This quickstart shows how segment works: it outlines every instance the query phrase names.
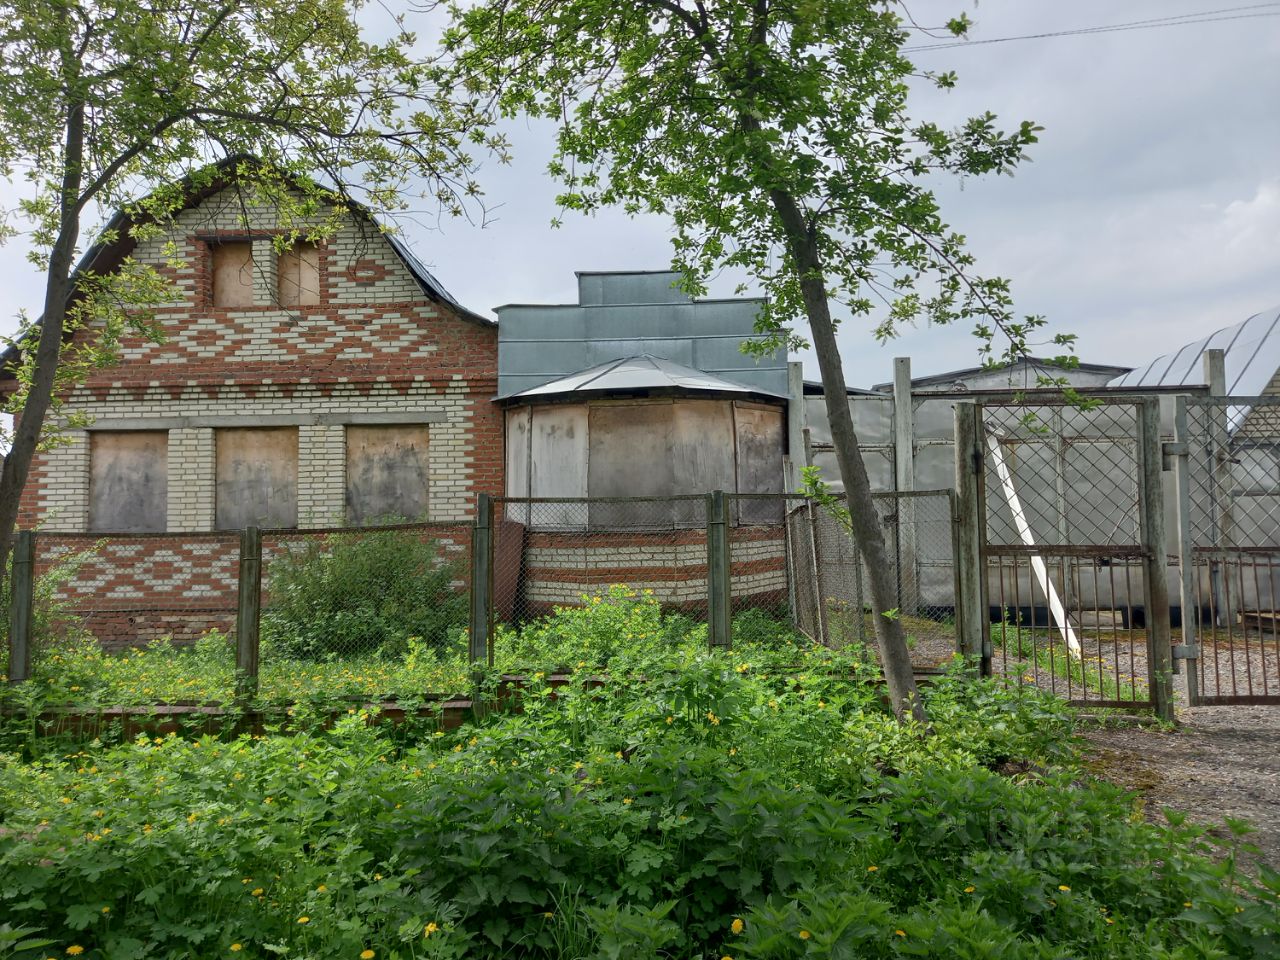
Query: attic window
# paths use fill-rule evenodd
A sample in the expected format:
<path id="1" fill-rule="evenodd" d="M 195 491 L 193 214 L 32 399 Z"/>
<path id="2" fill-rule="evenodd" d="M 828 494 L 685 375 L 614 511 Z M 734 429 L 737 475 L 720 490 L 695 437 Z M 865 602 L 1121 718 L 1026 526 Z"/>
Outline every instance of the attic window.
<path id="1" fill-rule="evenodd" d="M 211 246 L 212 301 L 214 307 L 247 307 L 254 305 L 253 263 L 252 244 L 246 241 L 217 243 Z"/>
<path id="2" fill-rule="evenodd" d="M 280 254 L 278 266 L 278 301 L 281 306 L 296 306 L 320 304 L 319 260 L 318 249 L 314 243 L 300 243 Z"/>

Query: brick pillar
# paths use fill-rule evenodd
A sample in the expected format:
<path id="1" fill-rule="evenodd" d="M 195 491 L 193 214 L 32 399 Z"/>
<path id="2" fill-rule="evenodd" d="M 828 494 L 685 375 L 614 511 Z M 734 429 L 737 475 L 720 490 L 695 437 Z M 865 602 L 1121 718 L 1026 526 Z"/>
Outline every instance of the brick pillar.
<path id="1" fill-rule="evenodd" d="M 215 515 L 215 472 L 216 466 L 214 432 L 212 428 L 170 429 L 168 443 L 168 496 L 167 529 L 172 532 L 187 531 L 192 532 L 213 530 Z"/>
<path id="2" fill-rule="evenodd" d="M 304 528 L 312 528 L 344 525 L 346 516 L 345 492 L 346 482 L 345 428 L 340 425 L 303 425 L 299 427 L 298 526 Z"/>

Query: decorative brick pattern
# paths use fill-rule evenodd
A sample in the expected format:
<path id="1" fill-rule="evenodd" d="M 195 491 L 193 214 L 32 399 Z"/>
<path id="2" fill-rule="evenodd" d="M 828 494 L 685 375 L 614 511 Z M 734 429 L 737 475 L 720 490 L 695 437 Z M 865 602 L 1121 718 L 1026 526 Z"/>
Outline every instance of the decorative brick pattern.
<path id="1" fill-rule="evenodd" d="M 164 342 L 125 336 L 118 365 L 96 371 L 67 398 L 66 410 L 88 413 L 97 429 L 168 429 L 168 530 L 188 534 L 211 531 L 215 515 L 216 426 L 296 423 L 299 431 L 298 512 L 300 527 L 335 526 L 345 520 L 345 422 L 421 416 L 430 426 L 430 519 L 463 525 L 471 520 L 478 493 L 503 493 L 503 430 L 496 404 L 497 330 L 455 315 L 449 306 L 432 300 L 376 227 L 353 220 L 318 246 L 320 303 L 283 310 L 278 304 L 277 256 L 271 240 L 279 227 L 270 208 L 243 208 L 235 194 L 224 190 L 179 215 L 170 235 L 141 241 L 131 255 L 154 266 L 174 282 L 175 301 L 153 312 Z M 90 628 L 108 644 L 129 643 L 165 634 L 188 640 L 211 626 L 229 629 L 235 610 L 235 538 L 115 539 L 64 588 L 75 608 L 88 612 Z M 88 526 L 89 434 L 70 430 L 62 444 L 37 455 L 23 499 L 21 526 L 83 534 Z M 253 238 L 254 307 L 215 308 L 211 301 L 210 249 L 220 240 Z M 454 549 L 465 550 L 465 528 L 460 526 Z M 169 243 L 185 263 L 171 267 Z M 229 542 L 230 554 L 207 551 Z"/>

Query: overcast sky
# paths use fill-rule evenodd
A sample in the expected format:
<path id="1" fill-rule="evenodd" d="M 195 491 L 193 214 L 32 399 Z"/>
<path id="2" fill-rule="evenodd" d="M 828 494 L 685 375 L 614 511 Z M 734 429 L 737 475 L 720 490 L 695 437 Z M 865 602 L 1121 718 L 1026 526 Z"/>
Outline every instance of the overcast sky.
<path id="1" fill-rule="evenodd" d="M 947 220 L 968 237 L 982 272 L 1011 279 L 1018 312 L 1045 314 L 1054 329 L 1077 333 L 1082 361 L 1137 365 L 1172 348 L 1280 303 L 1280 18 L 1227 20 L 1195 25 L 969 46 L 914 54 L 920 67 L 958 71 L 960 86 L 949 94 L 923 88 L 914 103 L 913 116 L 951 124 L 986 109 L 995 112 L 1006 129 L 1028 118 L 1046 128 L 1017 176 L 945 184 L 939 193 Z M 567 217 L 561 229 L 550 230 L 556 186 L 544 173 L 550 145 L 545 131 L 520 124 L 513 126 L 514 164 L 481 173 L 494 219 L 484 230 L 462 223 L 404 225 L 414 249 L 461 302 L 482 313 L 507 302 L 573 302 L 576 270 L 662 269 L 670 262 L 669 231 L 666 222 L 610 214 L 593 218 Z M 1247 5 L 1229 0 L 1081 0 L 1068 4 L 1030 0 L 917 0 L 911 6 L 920 24 L 936 24 L 965 9 L 974 21 L 972 41 L 1104 25 Z M 915 329 L 882 348 L 868 334 L 873 323 L 853 321 L 841 330 L 841 345 L 849 384 L 866 385 L 891 378 L 891 357 L 909 354 L 918 376 L 976 363 L 976 343 L 966 329 Z M 11 331 L 19 308 L 37 312 L 42 284 L 27 265 L 21 240 L 0 248 L 0 328 Z M 732 282 L 722 279 L 712 293 L 731 294 Z M 816 364 L 806 356 L 806 376 L 817 378 Z"/>

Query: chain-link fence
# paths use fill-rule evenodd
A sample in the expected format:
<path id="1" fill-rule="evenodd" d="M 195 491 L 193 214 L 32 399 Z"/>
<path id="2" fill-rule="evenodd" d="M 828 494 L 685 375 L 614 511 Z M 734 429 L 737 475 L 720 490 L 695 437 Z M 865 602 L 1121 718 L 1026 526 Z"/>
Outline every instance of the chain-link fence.
<path id="1" fill-rule="evenodd" d="M 179 535 L 39 533 L 30 537 L 32 560 L 32 599 L 29 637 L 30 669 L 74 700 L 100 695 L 126 702 L 139 701 L 181 702 L 229 699 L 233 693 L 235 660 L 231 639 L 237 611 L 239 536 L 236 532 Z M 15 551 L 15 569 L 21 561 L 20 551 Z"/>
<path id="2" fill-rule="evenodd" d="M 74 702 L 91 689 L 99 702 L 224 702 L 251 692 L 273 703 L 319 696 L 383 699 L 459 693 L 467 687 L 471 661 L 485 657 L 503 667 L 524 658 L 559 656 L 547 643 L 574 643 L 590 624 L 573 620 L 572 611 L 605 602 L 613 609 L 637 609 L 614 624 L 628 644 L 700 641 L 714 645 L 777 639 L 795 631 L 836 647 L 874 637 L 867 578 L 839 509 L 793 496 L 716 494 L 665 498 L 523 499 L 482 497 L 477 525 L 423 523 L 376 527 L 105 537 L 40 533 L 22 535 L 35 560 L 14 568 L 35 570 L 35 589 L 13 584 L 34 616 L 32 670 Z M 934 667 L 956 649 L 950 496 L 946 491 L 875 497 L 895 576 L 896 601 L 919 668 Z"/>
<path id="3" fill-rule="evenodd" d="M 913 665 L 920 669 L 934 668 L 950 659 L 957 650 L 954 522 L 949 490 L 872 494 L 884 541 L 895 589 L 896 613 L 908 638 Z M 829 646 L 841 647 L 856 642 L 875 648 L 875 627 L 865 558 L 850 532 L 845 501 L 841 498 L 830 506 L 802 499 L 787 501 L 786 527 L 797 625 L 805 632 Z"/>
<path id="4" fill-rule="evenodd" d="M 261 547 L 261 602 L 258 692 L 264 699 L 289 700 L 317 693 L 335 693 L 382 698 L 453 692 L 465 687 L 466 631 L 469 613 L 469 526 L 441 523 L 419 523 L 355 528 L 263 531 Z"/>
<path id="5" fill-rule="evenodd" d="M 8 669 L 15 678 L 34 677 L 46 685 L 55 699 L 116 704 L 229 702 L 250 683 L 265 700 L 289 701 L 311 696 L 386 698 L 455 692 L 466 687 L 467 662 L 465 634 L 469 610 L 469 525 L 423 523 L 347 529 L 263 531 L 248 549 L 241 531 L 142 535 L 31 533 L 20 536 L 8 598 L 25 609 L 24 652 Z M 252 627 L 241 635 L 245 616 Z"/>
<path id="6" fill-rule="evenodd" d="M 1192 659 L 1191 696 L 1196 703 L 1280 702 L 1280 526 L 1280 397 L 1181 398 L 1175 419 L 1177 438 L 1182 444 L 1178 523 L 1182 572 L 1182 641 L 1196 656 Z"/>
<path id="7" fill-rule="evenodd" d="M 1159 428 L 1144 424 L 1144 407 L 1131 400 L 1081 406 L 1066 402 L 990 404 L 981 407 L 985 503 L 984 558 L 987 600 L 997 616 L 991 628 L 993 670 L 1020 684 L 1034 684 L 1074 702 L 1098 706 L 1137 706 L 1149 704 L 1151 585 L 1148 581 L 1149 547 L 1142 524 L 1143 431 Z M 1151 509 L 1160 509 L 1157 483 Z"/>

